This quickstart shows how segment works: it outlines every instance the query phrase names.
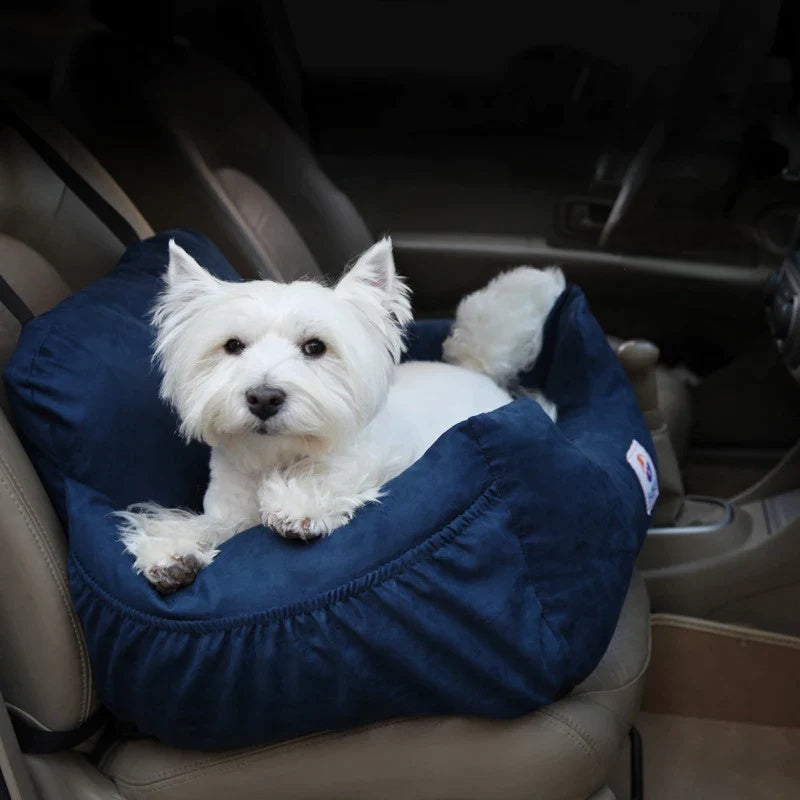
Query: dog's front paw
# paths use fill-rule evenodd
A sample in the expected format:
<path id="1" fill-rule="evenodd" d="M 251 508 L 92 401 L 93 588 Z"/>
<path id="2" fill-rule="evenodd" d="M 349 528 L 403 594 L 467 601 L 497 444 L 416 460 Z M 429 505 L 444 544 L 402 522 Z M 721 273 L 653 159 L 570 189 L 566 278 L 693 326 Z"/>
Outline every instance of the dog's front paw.
<path id="1" fill-rule="evenodd" d="M 175 509 L 165 509 L 155 506 L 141 506 L 136 509 L 118 513 L 120 538 L 126 549 L 134 558 L 133 569 L 142 574 L 160 594 L 170 594 L 192 583 L 199 571 L 210 564 L 218 552 L 207 543 L 205 534 L 213 527 L 212 523 L 202 516 Z"/>
<path id="2" fill-rule="evenodd" d="M 183 587 L 193 583 L 197 574 L 204 565 L 196 554 L 191 553 L 183 555 L 174 554 L 171 558 L 171 563 L 159 563 L 149 567 L 144 571 L 144 575 L 159 593 L 163 595 L 171 594 Z"/>
<path id="3" fill-rule="evenodd" d="M 295 538 L 305 540 L 329 535 L 332 531 L 348 523 L 353 516 L 347 513 L 320 515 L 300 515 L 282 510 L 270 509 L 263 514 L 263 524 L 285 538 Z"/>
<path id="4" fill-rule="evenodd" d="M 212 562 L 216 552 L 201 543 L 183 552 L 170 552 L 170 542 L 151 541 L 143 544 L 142 548 L 134 563 L 135 570 L 141 572 L 150 583 L 160 594 L 167 595 L 193 583 L 198 573 Z"/>
<path id="5" fill-rule="evenodd" d="M 285 538 L 296 538 L 307 540 L 325 536 L 349 522 L 360 502 L 342 497 L 331 491 L 325 482 L 307 477 L 286 476 L 276 472 L 265 478 L 260 487 L 258 497 L 260 514 L 263 524 Z"/>

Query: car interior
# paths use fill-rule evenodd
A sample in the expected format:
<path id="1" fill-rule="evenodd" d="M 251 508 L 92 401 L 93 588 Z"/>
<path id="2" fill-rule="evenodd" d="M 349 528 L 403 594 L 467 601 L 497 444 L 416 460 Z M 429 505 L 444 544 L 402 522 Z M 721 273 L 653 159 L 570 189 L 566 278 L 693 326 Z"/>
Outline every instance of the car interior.
<path id="1" fill-rule="evenodd" d="M 342 0 L 148 0 L 4 2 L 0 18 L 0 356 L 6 364 L 24 324 L 110 271 L 131 241 L 169 228 L 188 227 L 208 235 L 245 279 L 331 279 L 381 235 L 391 234 L 398 268 L 410 283 L 417 318 L 452 317 L 459 300 L 510 266 L 558 264 L 582 290 L 630 379 L 656 446 L 661 492 L 611 644 L 595 670 L 567 696 L 526 716 L 504 720 L 452 717 L 400 719 L 233 751 L 197 752 L 171 747 L 110 719 L 98 697 L 79 620 L 71 605 L 66 567 L 67 536 L 16 433 L 3 392 L 0 435 L 0 798 L 293 798 L 541 798 L 547 800 L 800 797 L 800 311 L 800 6 L 790 0 L 677 0 L 673 3 L 567 0 L 554 6 L 500 0 L 490 6 L 443 0 Z M 122 232 L 109 225 L 103 204 L 124 221 Z"/>

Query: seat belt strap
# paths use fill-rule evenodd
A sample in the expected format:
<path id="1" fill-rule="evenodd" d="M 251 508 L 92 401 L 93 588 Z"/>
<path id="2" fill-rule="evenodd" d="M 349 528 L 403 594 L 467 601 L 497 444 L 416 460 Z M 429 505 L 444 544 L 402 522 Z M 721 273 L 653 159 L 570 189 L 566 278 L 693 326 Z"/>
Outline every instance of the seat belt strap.
<path id="1" fill-rule="evenodd" d="M 13 316 L 23 325 L 35 316 L 23 300 L 0 274 L 0 301 Z"/>
<path id="2" fill-rule="evenodd" d="M 140 237 L 129 221 L 100 194 L 90 183 L 85 180 L 63 156 L 37 133 L 8 103 L 0 100 L 0 109 L 4 118 L 25 140 L 40 157 L 64 183 L 81 201 L 113 234 L 125 247 L 140 241 Z"/>
<path id="3" fill-rule="evenodd" d="M 78 727 L 65 731 L 43 730 L 34 726 L 16 714 L 10 714 L 12 724 L 21 752 L 29 754 L 50 754 L 71 749 L 82 743 L 95 734 L 109 722 L 111 718 L 109 713 L 105 708 L 101 707 Z"/>

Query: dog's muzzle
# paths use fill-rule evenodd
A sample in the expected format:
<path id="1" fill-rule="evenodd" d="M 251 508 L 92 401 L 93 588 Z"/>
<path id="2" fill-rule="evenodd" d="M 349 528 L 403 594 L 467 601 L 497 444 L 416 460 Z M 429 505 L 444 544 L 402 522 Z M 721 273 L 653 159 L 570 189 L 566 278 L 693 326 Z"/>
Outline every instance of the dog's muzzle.
<path id="1" fill-rule="evenodd" d="M 283 390 L 267 386 L 258 386 L 250 389 L 245 393 L 246 401 L 250 412 L 263 421 L 275 415 L 280 409 L 286 398 L 286 394 Z"/>

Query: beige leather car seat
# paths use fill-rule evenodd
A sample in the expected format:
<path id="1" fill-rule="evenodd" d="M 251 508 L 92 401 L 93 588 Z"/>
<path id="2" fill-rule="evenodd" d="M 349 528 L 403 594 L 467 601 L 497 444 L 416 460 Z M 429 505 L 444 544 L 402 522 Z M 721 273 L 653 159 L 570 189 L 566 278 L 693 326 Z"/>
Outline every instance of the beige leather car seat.
<path id="1" fill-rule="evenodd" d="M 310 150 L 257 91 L 223 65 L 184 45 L 135 44 L 106 32 L 94 32 L 78 41 L 60 65 L 54 85 L 54 103 L 61 117 L 94 151 L 157 228 L 192 226 L 208 234 L 242 273 L 287 280 L 307 275 L 337 276 L 345 264 L 375 241 L 352 202 L 326 177 Z M 688 450 L 692 421 L 691 397 L 686 386 L 665 368 L 657 369 L 660 406 L 679 460 Z"/>
<path id="2" fill-rule="evenodd" d="M 0 411 L 0 532 L 4 557 L 0 558 L 0 677 L 0 761 L 8 786 L 24 800 L 34 795 L 23 792 L 30 777 L 40 800 L 71 798 L 163 798 L 173 800 L 272 798 L 279 800 L 450 798 L 577 800 L 612 797 L 605 784 L 636 713 L 649 656 L 649 604 L 643 581 L 635 574 L 612 641 L 595 671 L 568 696 L 548 707 L 511 721 L 454 717 L 399 720 L 236 751 L 205 753 L 179 750 L 149 739 L 105 733 L 102 752 L 92 754 L 91 742 L 58 753 L 21 755 L 4 719 L 6 708 L 20 727 L 45 735 L 90 726 L 100 706 L 80 625 L 70 603 L 65 562 L 67 544 L 62 527 L 8 419 Z M 0 273 L 33 313 L 42 313 L 75 290 L 111 269 L 124 247 L 48 167 L 14 129 L 0 121 Z M 152 231 L 116 183 L 75 140 L 15 92 L 3 91 L 0 96 L 144 237 Z M 4 308 L 0 308 L 3 364 L 19 334 L 19 322 Z"/>

